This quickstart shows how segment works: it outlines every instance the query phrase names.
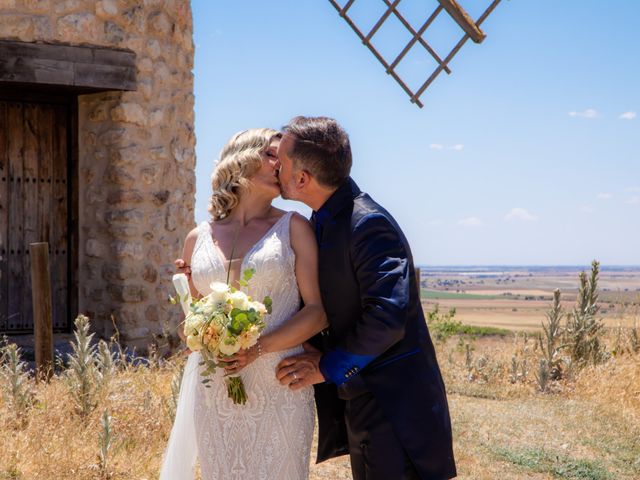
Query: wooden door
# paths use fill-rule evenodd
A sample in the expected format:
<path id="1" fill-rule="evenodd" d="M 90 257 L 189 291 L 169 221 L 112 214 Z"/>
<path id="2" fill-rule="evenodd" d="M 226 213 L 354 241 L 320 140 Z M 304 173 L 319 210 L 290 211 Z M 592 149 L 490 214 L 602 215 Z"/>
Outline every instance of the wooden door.
<path id="1" fill-rule="evenodd" d="M 69 138 L 70 124 L 69 105 L 62 103 L 51 103 L 5 100 L 0 99 L 0 332 L 13 333 L 25 333 L 33 331 L 29 244 L 35 242 L 49 242 L 53 306 L 53 322 L 55 331 L 67 330 L 69 325 L 70 283 L 70 263 L 69 201 L 71 197 L 70 184 Z"/>

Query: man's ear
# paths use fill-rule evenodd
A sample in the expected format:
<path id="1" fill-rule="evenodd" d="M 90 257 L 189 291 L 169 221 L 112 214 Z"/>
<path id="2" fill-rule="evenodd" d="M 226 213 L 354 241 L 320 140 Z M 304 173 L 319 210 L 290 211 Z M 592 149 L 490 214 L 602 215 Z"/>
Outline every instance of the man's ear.
<path id="1" fill-rule="evenodd" d="M 300 191 L 307 189 L 311 182 L 311 177 L 309 173 L 305 170 L 300 170 L 300 171 L 296 173 L 296 189 Z"/>

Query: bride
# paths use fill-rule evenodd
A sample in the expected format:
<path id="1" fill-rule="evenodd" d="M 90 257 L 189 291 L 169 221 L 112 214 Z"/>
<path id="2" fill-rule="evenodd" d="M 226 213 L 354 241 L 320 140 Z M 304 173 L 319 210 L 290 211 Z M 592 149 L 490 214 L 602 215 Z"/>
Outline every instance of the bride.
<path id="1" fill-rule="evenodd" d="M 176 416 L 162 466 L 160 480 L 193 480 L 195 461 L 199 460 L 203 480 L 259 479 L 302 480 L 309 478 L 309 457 L 315 420 L 313 389 L 309 387 L 296 391 L 283 387 L 276 378 L 276 367 L 281 359 L 302 351 L 300 344 L 327 326 L 318 284 L 317 246 L 314 234 L 305 218 L 297 214 L 280 210 L 270 204 L 281 193 L 276 170 L 278 161 L 276 152 L 280 137 L 274 129 L 252 129 L 234 135 L 224 147 L 212 177 L 213 193 L 209 209 L 213 220 L 201 223 L 186 236 L 182 258 L 175 262 L 181 270 L 190 273 L 190 290 L 195 298 L 208 294 L 212 282 L 227 282 L 237 287 L 243 270 L 254 268 L 255 273 L 245 291 L 256 300 L 269 295 L 273 301 L 273 312 L 266 317 L 267 326 L 256 345 L 226 360 L 225 369 L 219 368 L 208 389 L 201 383 L 198 351 L 190 353 L 183 376 Z M 249 398 L 245 405 L 236 405 L 228 397 L 223 375 L 240 373 Z"/>

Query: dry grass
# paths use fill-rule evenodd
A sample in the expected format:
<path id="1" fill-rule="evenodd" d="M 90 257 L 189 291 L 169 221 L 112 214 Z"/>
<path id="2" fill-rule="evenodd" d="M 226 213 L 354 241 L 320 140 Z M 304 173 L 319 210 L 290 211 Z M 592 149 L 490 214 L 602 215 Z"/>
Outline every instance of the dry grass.
<path id="1" fill-rule="evenodd" d="M 550 394 L 538 394 L 533 373 L 538 353 L 533 338 L 515 337 L 471 340 L 452 337 L 446 343 L 437 345 L 439 359 L 447 384 L 455 438 L 455 448 L 461 479 L 635 479 L 640 477 L 640 356 L 628 354 L 612 358 L 607 363 L 575 372 L 572 380 L 552 383 Z M 18 419 L 5 396 L 0 401 L 0 435 L 3 447 L 0 451 L 0 479 L 156 479 L 171 426 L 169 408 L 175 360 L 159 366 L 128 368 L 117 373 L 96 408 L 83 420 L 76 414 L 64 383 L 58 376 L 49 383 L 33 385 L 36 402 L 23 419 Z M 105 408 L 113 418 L 114 448 L 107 470 L 101 471 L 98 455 L 102 416 Z M 311 479 L 351 479 L 347 456 L 311 467 Z M 518 367 L 516 376 L 511 375 L 514 356 Z"/>
<path id="2" fill-rule="evenodd" d="M 36 403 L 29 413 L 24 425 L 17 424 L 12 413 L 4 402 L 0 406 L 0 422 L 4 448 L 0 449 L 0 479 L 88 479 L 101 478 L 98 457 L 98 435 L 101 430 L 100 420 L 105 409 L 112 415 L 116 442 L 121 444 L 120 452 L 113 457 L 108 477 L 113 478 L 130 479 L 157 478 L 160 460 L 171 424 L 165 402 L 169 398 L 172 370 L 168 368 L 137 368 L 118 373 L 110 386 L 110 391 L 91 414 L 83 419 L 76 414 L 64 382 L 57 376 L 48 384 L 41 383 L 35 386 Z"/>
<path id="3" fill-rule="evenodd" d="M 435 304 L 437 303 L 442 311 L 446 311 L 452 308 L 456 308 L 458 318 L 465 324 L 477 326 L 488 326 L 513 330 L 534 332 L 541 330 L 541 323 L 545 318 L 545 314 L 549 307 L 550 300 L 489 300 L 467 299 L 443 299 L 441 300 L 423 300 L 423 307 L 427 310 L 433 310 Z M 621 307 L 617 310 L 609 311 L 602 315 L 604 325 L 611 328 L 621 325 L 630 328 L 634 322 L 634 314 L 625 314 Z M 573 305 L 574 301 L 563 301 L 563 307 L 569 311 Z"/>

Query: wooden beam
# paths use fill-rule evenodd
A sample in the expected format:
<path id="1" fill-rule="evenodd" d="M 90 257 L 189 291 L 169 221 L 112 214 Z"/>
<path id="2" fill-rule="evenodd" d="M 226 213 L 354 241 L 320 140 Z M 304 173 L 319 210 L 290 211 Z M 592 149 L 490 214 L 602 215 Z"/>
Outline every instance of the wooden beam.
<path id="1" fill-rule="evenodd" d="M 114 90 L 127 91 L 136 90 L 136 53 L 126 50 L 117 50 L 98 47 L 85 47 L 31 43 L 10 41 L 0 41 L 0 85 L 38 85 L 57 86 L 80 91 L 99 91 Z"/>
<path id="2" fill-rule="evenodd" d="M 46 242 L 30 243 L 32 290 L 32 300 L 34 316 L 35 349 L 36 369 L 38 378 L 49 379 L 53 372 L 53 346 L 52 299 L 49 260 L 49 244 Z"/>
<path id="3" fill-rule="evenodd" d="M 481 43 L 486 36 L 464 9 L 460 6 L 456 0 L 437 0 L 442 6 L 456 22 L 475 43 Z"/>

